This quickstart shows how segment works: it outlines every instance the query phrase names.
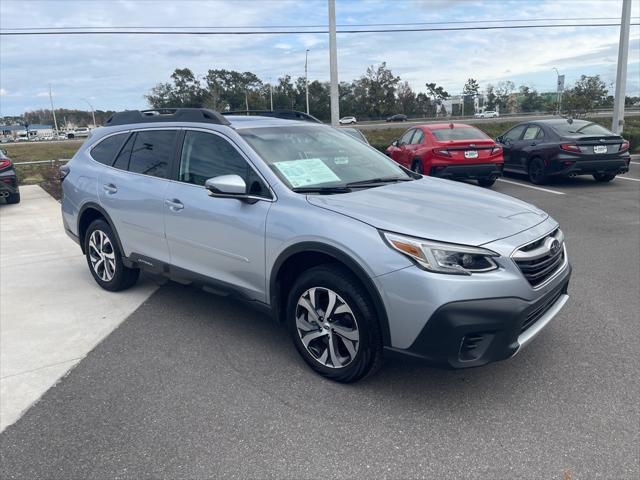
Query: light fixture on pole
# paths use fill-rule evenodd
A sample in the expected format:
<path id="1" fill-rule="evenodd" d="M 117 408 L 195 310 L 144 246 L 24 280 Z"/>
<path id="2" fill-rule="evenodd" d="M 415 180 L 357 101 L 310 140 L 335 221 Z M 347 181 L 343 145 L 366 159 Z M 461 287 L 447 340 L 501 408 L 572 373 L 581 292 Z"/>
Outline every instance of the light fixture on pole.
<path id="1" fill-rule="evenodd" d="M 562 94 L 564 89 L 565 75 L 561 75 L 556 67 L 553 67 L 557 75 L 557 114 L 561 116 Z"/>
<path id="2" fill-rule="evenodd" d="M 310 50 L 308 48 L 305 53 L 305 79 L 306 101 L 306 113 L 308 114 L 310 113 L 309 104 L 309 98 L 308 77 L 308 54 Z"/>

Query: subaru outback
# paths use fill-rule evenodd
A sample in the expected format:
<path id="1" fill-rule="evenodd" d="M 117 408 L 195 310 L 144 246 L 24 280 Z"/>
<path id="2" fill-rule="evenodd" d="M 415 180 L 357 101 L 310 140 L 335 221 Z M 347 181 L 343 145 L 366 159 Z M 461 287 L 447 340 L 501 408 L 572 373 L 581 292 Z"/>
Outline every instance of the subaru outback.
<path id="1" fill-rule="evenodd" d="M 80 245 L 94 280 L 107 291 L 123 290 L 135 284 L 141 270 L 237 296 L 269 310 L 276 320 L 285 324 L 301 357 L 317 372 L 336 381 L 353 382 L 378 369 L 386 350 L 424 358 L 434 364 L 454 368 L 473 367 L 514 356 L 556 316 L 568 299 L 570 271 L 563 232 L 548 214 L 529 204 L 481 188 L 413 173 L 364 143 L 327 125 L 272 117 L 222 114 L 201 108 L 118 112 L 91 135 L 61 172 L 63 191 L 62 214 L 65 231 Z"/>

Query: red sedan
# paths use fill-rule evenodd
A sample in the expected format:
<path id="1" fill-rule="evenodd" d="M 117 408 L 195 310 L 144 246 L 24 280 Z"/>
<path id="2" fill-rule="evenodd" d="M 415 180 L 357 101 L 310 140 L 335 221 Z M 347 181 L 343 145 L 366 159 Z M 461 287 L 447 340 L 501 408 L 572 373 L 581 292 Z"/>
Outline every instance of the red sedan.
<path id="1" fill-rule="evenodd" d="M 504 162 L 502 148 L 498 145 L 488 136 L 477 128 L 468 125 L 451 123 L 449 124 L 432 124 L 416 126 L 409 129 L 386 149 L 385 153 L 398 163 L 418 173 L 452 179 L 472 179 L 477 180 L 478 184 L 485 187 L 490 187 L 502 173 Z"/>

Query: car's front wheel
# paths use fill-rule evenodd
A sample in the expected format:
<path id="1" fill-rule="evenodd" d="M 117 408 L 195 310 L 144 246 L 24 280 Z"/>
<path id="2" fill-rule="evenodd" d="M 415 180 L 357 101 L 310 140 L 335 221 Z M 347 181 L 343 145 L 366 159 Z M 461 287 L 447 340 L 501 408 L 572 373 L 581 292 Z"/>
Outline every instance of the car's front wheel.
<path id="1" fill-rule="evenodd" d="M 616 174 L 594 173 L 596 174 L 593 174 L 594 179 L 598 182 L 609 182 L 613 180 L 616 176 Z"/>
<path id="2" fill-rule="evenodd" d="M 96 282 L 104 289 L 111 291 L 118 291 L 126 289 L 134 285 L 139 277 L 139 270 L 127 267 L 123 264 L 122 255 L 117 243 L 115 235 L 109 224 L 104 219 L 97 219 L 90 224 L 85 235 L 85 254 L 90 271 Z"/>
<path id="3" fill-rule="evenodd" d="M 339 265 L 322 265 L 308 270 L 296 280 L 289 294 L 287 310 L 287 323 L 297 349 L 305 361 L 319 374 L 339 382 L 354 382 L 378 369 L 382 361 L 382 345 L 380 328 L 374 307 L 365 289 L 351 272 Z"/>
<path id="4" fill-rule="evenodd" d="M 411 170 L 419 174 L 424 174 L 424 170 L 422 161 L 419 159 L 414 159 L 413 164 L 412 162 Z"/>

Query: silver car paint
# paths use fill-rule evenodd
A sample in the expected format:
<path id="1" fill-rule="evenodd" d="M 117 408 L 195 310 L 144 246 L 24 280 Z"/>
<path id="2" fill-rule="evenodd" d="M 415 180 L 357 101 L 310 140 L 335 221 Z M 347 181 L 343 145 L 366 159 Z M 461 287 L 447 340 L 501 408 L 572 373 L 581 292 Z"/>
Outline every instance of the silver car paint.
<path id="1" fill-rule="evenodd" d="M 69 178 L 63 183 L 64 193 L 62 208 L 65 227 L 77 237 L 79 211 L 86 202 L 100 202 L 116 224 L 126 254 L 134 252 L 153 257 L 168 255 L 171 264 L 235 285 L 255 299 L 268 304 L 270 300 L 270 278 L 277 260 L 286 249 L 304 242 L 318 242 L 334 247 L 349 256 L 372 280 L 378 289 L 388 316 L 392 347 L 403 348 L 410 346 L 433 312 L 440 306 L 451 301 L 509 296 L 532 300 L 540 297 L 561 281 L 564 273 L 560 274 L 543 289 L 533 290 L 510 257 L 514 249 L 553 231 L 558 224 L 541 210 L 518 200 L 474 186 L 433 178 L 331 196 L 300 195 L 289 190 L 234 129 L 282 125 L 290 126 L 299 122 L 269 118 L 249 117 L 228 117 L 234 128 L 207 124 L 163 123 L 163 128 L 208 130 L 226 136 L 260 174 L 274 193 L 274 201 L 260 201 L 252 205 L 235 200 L 209 197 L 204 188 L 169 180 L 145 183 L 137 175 L 107 167 L 91 159 L 87 150 L 106 135 L 131 129 L 123 126 L 102 128 L 95 132 L 71 160 Z M 500 269 L 494 272 L 464 276 L 430 273 L 419 268 L 406 257 L 388 247 L 377 229 L 387 229 L 399 233 L 445 242 L 484 246 L 502 255 L 497 259 Z M 119 182 L 117 196 L 122 192 L 127 196 L 121 207 L 101 190 L 106 181 L 115 179 Z M 174 212 L 165 200 L 179 200 L 185 208 Z M 139 124 L 134 130 L 157 128 L 157 124 Z"/>

